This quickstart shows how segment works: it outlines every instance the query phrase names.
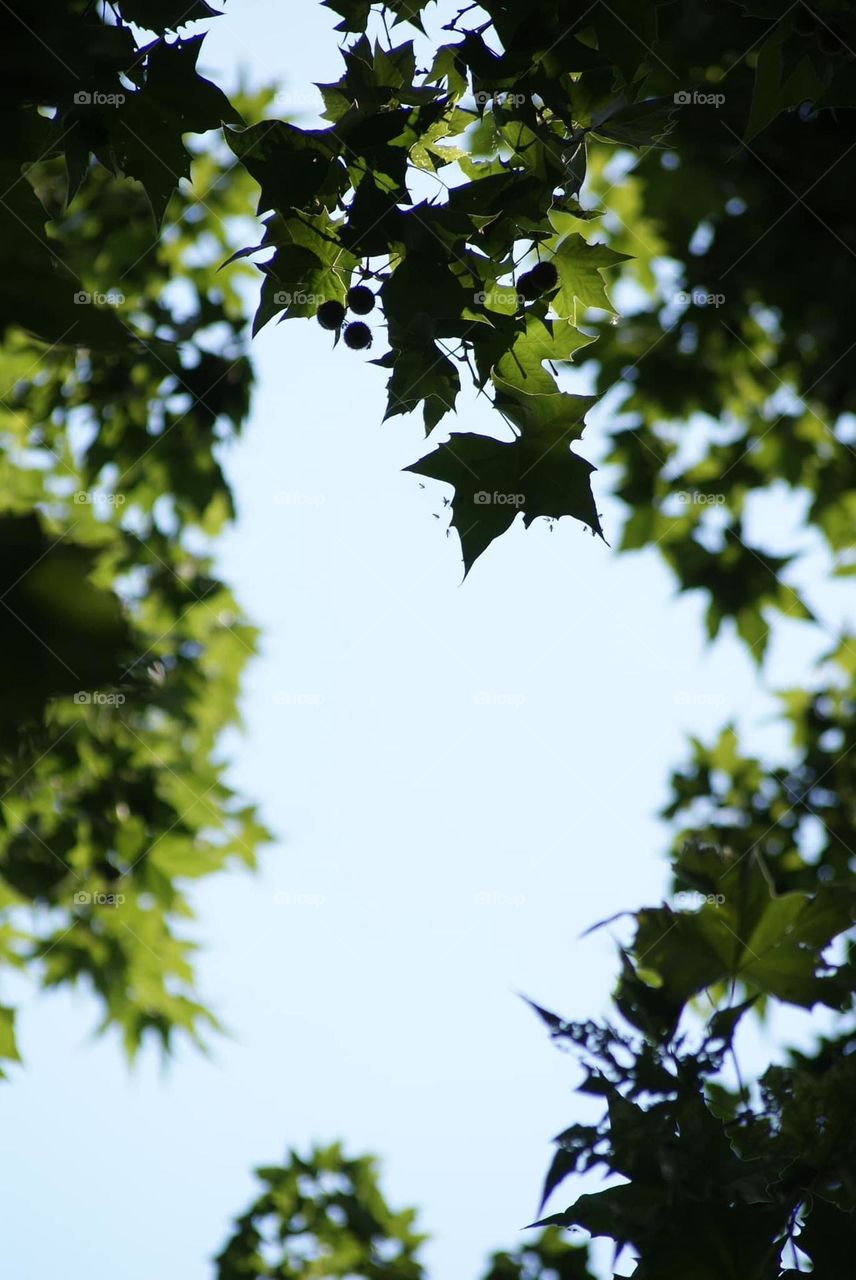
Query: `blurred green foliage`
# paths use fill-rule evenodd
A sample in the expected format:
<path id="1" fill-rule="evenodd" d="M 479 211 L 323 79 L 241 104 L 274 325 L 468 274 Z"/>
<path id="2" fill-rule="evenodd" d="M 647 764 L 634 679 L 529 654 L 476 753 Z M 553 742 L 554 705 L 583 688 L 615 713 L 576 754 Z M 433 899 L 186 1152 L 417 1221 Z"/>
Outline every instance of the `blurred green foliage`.
<path id="1" fill-rule="evenodd" d="M 235 863 L 252 866 L 264 831 L 251 807 L 231 792 L 218 751 L 220 734 L 236 722 L 240 674 L 255 645 L 255 631 L 212 568 L 211 539 L 235 513 L 221 460 L 247 418 L 252 385 L 239 262 L 220 271 L 252 206 L 252 183 L 240 170 L 231 173 L 222 142 L 185 137 L 264 110 L 269 94 L 231 105 L 195 72 L 200 40 L 167 37 L 165 28 L 195 16 L 184 6 L 161 4 L 156 38 L 142 46 L 116 11 L 102 21 L 100 5 L 48 4 L 14 24 L 16 69 L 4 82 L 13 202 L 2 202 L 4 274 L 17 291 L 6 295 L 0 361 L 0 544 L 0 643 L 5 660 L 0 732 L 0 959 L 48 987 L 85 981 L 97 997 L 104 1026 L 116 1025 L 131 1055 L 149 1033 L 167 1047 L 178 1030 L 198 1040 L 215 1020 L 195 991 L 189 888 L 193 880 Z M 157 177 L 130 161 L 117 139 L 137 132 L 135 146 L 156 151 Z M 13 1010 L 6 1009 L 0 1054 L 14 1059 Z M 47 59 L 41 39 L 60 56 Z"/>
<path id="2" fill-rule="evenodd" d="M 371 1157 L 348 1158 L 339 1145 L 314 1149 L 305 1156 L 292 1151 L 285 1166 L 260 1168 L 255 1172 L 266 1189 L 236 1221 L 234 1231 L 216 1260 L 216 1280 L 358 1280 L 425 1280 L 426 1272 L 419 1253 L 427 1238 L 415 1231 L 416 1210 L 393 1211 L 386 1202 L 379 1185 L 376 1161 Z M 591 1280 L 586 1249 L 566 1243 L 556 1229 L 548 1229 L 513 1252 L 498 1252 L 492 1257 L 482 1280 Z"/>

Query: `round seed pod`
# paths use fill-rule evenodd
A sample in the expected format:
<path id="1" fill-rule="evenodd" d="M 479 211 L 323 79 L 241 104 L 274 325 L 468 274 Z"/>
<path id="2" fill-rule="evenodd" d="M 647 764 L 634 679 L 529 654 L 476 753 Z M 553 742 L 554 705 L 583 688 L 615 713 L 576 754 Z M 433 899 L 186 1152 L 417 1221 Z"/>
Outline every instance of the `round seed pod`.
<path id="1" fill-rule="evenodd" d="M 537 297 L 555 289 L 559 280 L 558 272 L 554 264 L 550 261 L 541 261 L 529 273 L 533 288 L 537 289 Z"/>
<path id="2" fill-rule="evenodd" d="M 345 318 L 345 307 L 337 300 L 328 300 L 320 305 L 316 313 L 316 318 L 321 327 L 329 331 L 334 331 L 340 328 Z"/>
<path id="3" fill-rule="evenodd" d="M 347 296 L 347 305 L 348 309 L 358 315 L 367 315 L 375 308 L 375 296 L 371 289 L 363 285 L 356 285 L 349 290 Z"/>
<path id="4" fill-rule="evenodd" d="M 354 321 L 347 325 L 344 331 L 344 339 L 345 345 L 354 350 L 364 350 L 370 348 L 372 344 L 372 336 L 371 331 L 365 323 L 358 321 Z"/>

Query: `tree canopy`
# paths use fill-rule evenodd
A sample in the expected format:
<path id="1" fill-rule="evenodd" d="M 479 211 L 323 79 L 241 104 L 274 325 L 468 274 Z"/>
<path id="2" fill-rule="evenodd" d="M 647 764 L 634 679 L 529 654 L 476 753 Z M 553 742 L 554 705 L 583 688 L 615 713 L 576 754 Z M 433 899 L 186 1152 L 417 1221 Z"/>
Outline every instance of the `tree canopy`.
<path id="1" fill-rule="evenodd" d="M 570 1020 L 534 1004 L 554 1039 L 580 1055 L 583 1093 L 603 1100 L 600 1120 L 561 1131 L 543 1197 L 597 1169 L 609 1183 L 541 1219 L 548 1232 L 515 1255 L 497 1255 L 489 1278 L 589 1275 L 585 1252 L 562 1241 L 558 1227 L 608 1238 L 639 1280 L 780 1280 L 803 1272 L 840 1277 L 853 1262 L 856 1184 L 849 1102 L 853 1089 L 854 768 L 850 756 L 856 698 L 856 643 L 798 583 L 810 564 L 823 580 L 854 573 L 854 347 L 846 302 L 854 273 L 854 11 L 844 0 L 585 4 L 488 0 L 447 13 L 429 0 L 326 0 L 342 35 L 342 77 L 322 86 L 324 123 L 308 128 L 269 115 L 270 97 L 226 94 L 197 71 L 206 4 L 52 1 L 32 13 L 19 3 L 4 6 L 2 231 L 2 643 L 9 658 L 3 698 L 0 827 L 0 958 L 49 986 L 86 979 L 132 1053 L 149 1032 L 168 1047 L 177 1029 L 198 1037 L 214 1019 L 194 989 L 186 882 L 236 861 L 251 864 L 265 833 L 250 804 L 229 791 L 217 751 L 256 634 L 211 568 L 210 540 L 234 514 L 221 456 L 247 417 L 252 380 L 244 314 L 255 259 L 261 284 L 253 331 L 274 319 L 317 319 L 345 348 L 330 358 L 371 359 L 386 379 L 386 418 L 421 413 L 430 445 L 408 470 L 453 488 L 450 509 L 466 572 L 516 520 L 572 518 L 622 552 L 657 549 L 683 591 L 702 592 L 711 639 L 727 624 L 760 665 L 777 615 L 811 625 L 827 650 L 803 687 L 780 694 L 793 750 L 779 763 L 751 757 L 731 724 L 710 744 L 695 740 L 671 779 L 672 897 L 633 914 L 608 1017 Z M 368 1164 L 330 1150 L 260 1174 L 266 1188 L 218 1259 L 220 1278 L 320 1274 L 290 1239 L 309 1232 L 330 1274 L 421 1276 L 411 1218 L 390 1213 Z M 737 1065 L 740 1028 L 775 1003 L 835 1013 L 837 1032 L 750 1079 Z M 789 550 L 762 533 L 770 502 L 794 518 Z M 492 435 L 451 426 L 483 399 L 496 410 Z M 12 1008 L 0 1009 L 0 1056 L 16 1058 Z M 598 500 L 611 491 L 627 511 L 621 529 L 605 523 Z M 258 243 L 243 244 L 238 219 L 258 210 Z M 586 418 L 605 468 L 594 474 Z"/>
<path id="2" fill-rule="evenodd" d="M 226 180 L 228 150 L 184 137 L 242 117 L 219 90 L 197 75 L 200 36 L 170 40 L 166 29 L 207 12 L 207 6 L 158 5 L 158 38 L 145 43 L 91 5 L 55 3 L 5 18 L 5 196 L 0 204 L 5 306 L 2 319 L 2 575 L 0 639 L 7 661 L 0 721 L 2 800 L 0 807 L 0 958 L 49 986 L 87 981 L 98 999 L 105 1025 L 116 1024 L 132 1054 L 149 1032 L 167 1046 L 175 1029 L 197 1036 L 214 1020 L 194 988 L 187 885 L 233 861 L 252 865 L 263 831 L 252 810 L 226 787 L 216 749 L 222 729 L 235 721 L 239 677 L 256 639 L 227 586 L 211 572 L 210 541 L 234 512 L 219 459 L 246 419 L 252 382 L 238 264 L 222 272 L 236 219 L 250 211 L 251 181 L 238 170 Z M 3 1006 L 0 1053 L 14 1058 L 13 1009 Z M 264 109 L 262 96 L 240 105 L 249 114 Z M 142 6 L 131 4 L 124 17 L 136 23 Z"/>
<path id="3" fill-rule="evenodd" d="M 255 1171 L 264 1189 L 248 1210 L 237 1219 L 233 1233 L 216 1260 L 216 1280 L 244 1280 L 249 1276 L 274 1280 L 310 1280 L 314 1277 L 363 1277 L 367 1280 L 424 1280 L 426 1272 L 419 1252 L 427 1239 L 415 1230 L 415 1209 L 392 1211 L 380 1188 L 376 1161 L 371 1157 L 348 1158 L 338 1144 L 301 1155 L 291 1150 L 287 1164 Z M 481 1280 L 592 1280 L 585 1248 L 568 1244 L 556 1228 L 547 1228 L 515 1250 L 493 1254 Z"/>

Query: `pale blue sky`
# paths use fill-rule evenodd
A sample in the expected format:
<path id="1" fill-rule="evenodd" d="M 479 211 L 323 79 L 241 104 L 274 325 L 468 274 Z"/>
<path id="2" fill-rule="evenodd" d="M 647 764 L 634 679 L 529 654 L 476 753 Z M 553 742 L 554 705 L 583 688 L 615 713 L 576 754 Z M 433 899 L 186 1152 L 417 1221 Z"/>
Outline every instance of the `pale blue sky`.
<path id="1" fill-rule="evenodd" d="M 384 374 L 306 321 L 267 328 L 253 345 L 260 381 L 250 427 L 227 461 L 241 510 L 238 527 L 221 542 L 222 569 L 265 638 L 245 684 L 246 736 L 229 742 L 235 782 L 257 801 L 279 840 L 263 853 L 260 875 L 224 875 L 198 891 L 202 989 L 234 1033 L 208 1060 L 184 1050 L 164 1074 L 153 1055 L 129 1072 L 114 1041 L 89 1042 L 95 1011 L 85 994 L 30 999 L 19 1020 L 27 1067 L 0 1096 L 4 1170 L 15 1179 L 0 1198 L 0 1232 L 8 1274 L 18 1280 L 210 1280 L 210 1258 L 252 1193 L 251 1167 L 281 1160 L 287 1147 L 341 1138 L 352 1151 L 380 1153 L 390 1201 L 420 1205 L 422 1226 L 436 1238 L 426 1254 L 435 1280 L 473 1280 L 487 1251 L 510 1243 L 534 1213 L 552 1135 L 578 1115 L 571 1060 L 556 1053 L 517 991 L 577 1018 L 602 1011 L 615 974 L 614 949 L 606 931 L 580 941 L 582 929 L 617 910 L 658 901 L 666 883 L 666 834 L 656 821 L 670 767 L 683 758 L 685 731 L 708 735 L 735 714 L 757 747 L 780 743 L 764 688 L 799 681 L 824 640 L 803 625 L 783 623 L 761 681 L 732 638 L 704 647 L 701 599 L 675 599 L 671 578 L 653 554 L 620 557 L 572 523 L 513 530 L 485 555 L 462 587 L 457 540 L 445 537 L 441 489 L 400 471 L 424 451 L 420 423 L 399 418 L 381 427 Z M 213 22 L 203 61 L 220 79 L 281 80 L 293 108 L 312 98 L 311 82 L 339 77 L 332 17 L 314 0 L 230 0 L 228 16 Z M 785 507 L 768 504 L 755 517 L 757 538 L 773 548 L 785 537 Z M 619 526 L 601 474 L 595 480 L 608 534 Z M 487 423 L 471 399 L 463 401 L 462 427 Z M 604 441 L 594 424 L 582 452 L 598 457 Z"/>

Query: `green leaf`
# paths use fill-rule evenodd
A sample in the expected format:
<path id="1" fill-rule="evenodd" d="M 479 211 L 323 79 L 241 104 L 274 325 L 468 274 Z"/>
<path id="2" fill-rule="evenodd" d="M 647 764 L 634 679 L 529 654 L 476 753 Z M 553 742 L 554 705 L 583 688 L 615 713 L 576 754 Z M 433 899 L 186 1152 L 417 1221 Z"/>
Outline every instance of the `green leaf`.
<path id="1" fill-rule="evenodd" d="M 226 139 L 233 152 L 260 185 L 259 212 L 270 210 L 286 213 L 292 209 L 305 209 L 313 214 L 332 207 L 349 185 L 347 171 L 339 155 L 341 144 L 333 130 L 302 130 L 283 121 L 267 120 L 242 130 L 230 129 L 226 131 Z"/>
<path id="2" fill-rule="evenodd" d="M 15 1061 L 21 1061 L 15 1034 L 15 1021 L 16 1015 L 15 1010 L 7 1006 L 0 1006 L 0 1079 L 6 1078 L 6 1073 L 2 1067 L 2 1062 Z"/>
<path id="3" fill-rule="evenodd" d="M 96 554 L 61 535 L 45 533 L 36 515 L 20 517 L 0 516 L 0 546 L 3 550 L 0 616 L 0 646 L 17 677 L 4 696 L 0 718 L 6 724 L 25 722 L 42 714 L 49 699 L 61 696 L 90 702 L 92 688 L 108 693 L 120 678 L 130 654 L 130 636 L 117 596 L 92 584 L 90 577 Z"/>
<path id="4" fill-rule="evenodd" d="M 183 143 L 183 133 L 219 129 L 224 122 L 240 119 L 222 90 L 195 72 L 202 36 L 169 42 L 157 41 L 147 52 L 144 84 L 138 91 L 125 95 L 124 101 L 103 114 L 110 145 L 110 155 L 125 174 L 140 181 L 150 201 L 157 225 L 161 224 L 168 204 L 181 178 L 190 178 L 191 158 Z"/>
<path id="5" fill-rule="evenodd" d="M 452 524 L 459 533 L 466 575 L 479 555 L 513 523 L 517 514 L 522 513 L 527 528 L 539 515 L 556 519 L 570 514 L 598 534 L 602 533 L 589 482 L 593 466 L 573 453 L 560 438 L 551 452 L 542 438 L 523 436 L 511 443 L 474 435 L 454 435 L 450 441 L 405 470 L 448 483 L 456 488 L 452 504 Z"/>
<path id="6" fill-rule="evenodd" d="M 559 273 L 560 282 L 559 291 L 553 302 L 554 309 L 576 325 L 582 311 L 591 307 L 598 308 L 614 314 L 614 309 L 608 296 L 603 272 L 628 259 L 629 255 L 619 253 L 602 244 L 590 244 L 578 233 L 572 233 L 558 243 L 553 261 Z"/>
<path id="7" fill-rule="evenodd" d="M 597 136 L 611 142 L 620 143 L 638 148 L 647 148 L 664 137 L 674 125 L 675 107 L 674 99 L 661 97 L 627 105 L 612 104 L 606 109 L 596 114 L 592 121 L 591 130 Z"/>
<path id="8" fill-rule="evenodd" d="M 383 358 L 375 363 L 391 367 L 392 375 L 388 384 L 388 404 L 385 419 L 414 411 L 422 403 L 426 435 L 430 432 L 448 412 L 454 409 L 456 398 L 460 390 L 460 377 L 454 365 L 433 342 L 421 347 L 408 347 L 389 358 Z"/>

